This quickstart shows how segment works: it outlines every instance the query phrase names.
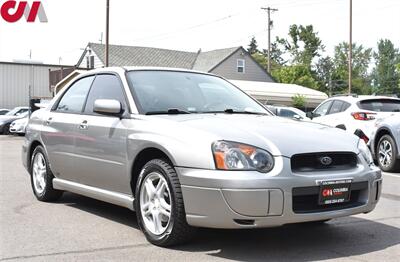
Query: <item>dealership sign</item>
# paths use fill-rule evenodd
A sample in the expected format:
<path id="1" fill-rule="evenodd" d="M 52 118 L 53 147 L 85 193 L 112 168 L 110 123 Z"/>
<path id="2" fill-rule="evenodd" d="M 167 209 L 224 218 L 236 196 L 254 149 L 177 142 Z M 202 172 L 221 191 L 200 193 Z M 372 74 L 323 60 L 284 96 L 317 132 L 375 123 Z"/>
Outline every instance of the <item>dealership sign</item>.
<path id="1" fill-rule="evenodd" d="M 19 21 L 24 15 L 26 22 L 35 22 L 36 18 L 38 18 L 40 22 L 48 22 L 48 21 L 43 5 L 40 1 L 33 1 L 31 6 L 27 1 L 16 1 L 8 0 L 2 3 L 0 2 L 0 10 L 1 18 L 7 22 L 12 23 Z"/>

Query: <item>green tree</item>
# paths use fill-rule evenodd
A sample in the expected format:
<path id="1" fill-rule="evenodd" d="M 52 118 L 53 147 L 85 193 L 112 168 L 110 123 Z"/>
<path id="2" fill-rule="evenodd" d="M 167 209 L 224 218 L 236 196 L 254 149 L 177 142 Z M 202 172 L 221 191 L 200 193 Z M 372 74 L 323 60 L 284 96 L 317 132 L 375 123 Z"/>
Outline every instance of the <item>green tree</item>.
<path id="1" fill-rule="evenodd" d="M 315 72 L 318 83 L 319 89 L 320 91 L 329 92 L 330 96 L 332 93 L 333 85 L 332 76 L 334 72 L 334 64 L 333 59 L 329 56 L 325 56 L 327 57 L 321 57 L 318 61 L 315 66 Z"/>
<path id="2" fill-rule="evenodd" d="M 372 56 L 372 48 L 365 48 L 361 45 L 354 44 L 352 46 L 353 51 L 352 54 L 353 59 L 352 64 L 352 92 L 359 94 L 367 94 L 371 93 L 371 80 L 368 71 L 369 66 Z M 340 85 L 334 90 L 336 93 L 340 93 L 347 92 L 348 84 L 348 63 L 349 43 L 343 42 L 338 45 L 335 48 L 334 56 L 333 60 L 334 66 L 334 71 L 332 75 L 332 81 L 339 83 L 347 83 L 344 85 Z"/>
<path id="3" fill-rule="evenodd" d="M 302 26 L 304 25 L 298 25 L 292 24 L 289 29 L 289 39 L 286 39 L 277 37 L 276 42 L 282 47 L 284 52 L 290 55 L 290 60 L 292 64 L 302 64 L 307 66 L 311 68 L 311 65 L 314 58 L 319 57 L 324 50 L 324 46 L 321 40 L 318 36 L 318 33 L 314 31 L 313 25 Z"/>
<path id="4" fill-rule="evenodd" d="M 377 44 L 377 52 L 374 52 L 373 56 L 375 61 L 375 66 L 372 75 L 373 75 L 374 91 L 378 93 L 396 93 L 398 88 L 400 77 L 400 73 L 396 69 L 397 64 L 400 63 L 400 56 L 399 49 L 395 48 L 393 44 L 390 40 L 386 39 L 385 40 L 381 39 Z"/>
<path id="5" fill-rule="evenodd" d="M 316 89 L 318 84 L 316 80 L 314 78 L 309 67 L 305 65 L 293 65 L 289 66 L 284 66 L 278 69 L 272 71 L 272 75 L 277 82 L 284 83 L 297 84 L 303 86 L 311 88 Z"/>
<path id="6" fill-rule="evenodd" d="M 259 52 L 256 52 L 252 54 L 251 55 L 257 63 L 261 66 L 266 70 L 267 70 L 267 66 L 268 62 L 267 56 L 263 53 Z"/>
<path id="7" fill-rule="evenodd" d="M 297 94 L 291 98 L 292 100 L 292 105 L 295 107 L 300 109 L 304 109 L 307 101 L 306 102 L 306 97 L 303 95 Z"/>
<path id="8" fill-rule="evenodd" d="M 253 36 L 250 42 L 247 50 L 250 55 L 251 53 L 251 55 L 256 53 L 259 52 L 258 49 L 258 45 L 256 40 L 254 36 Z"/>

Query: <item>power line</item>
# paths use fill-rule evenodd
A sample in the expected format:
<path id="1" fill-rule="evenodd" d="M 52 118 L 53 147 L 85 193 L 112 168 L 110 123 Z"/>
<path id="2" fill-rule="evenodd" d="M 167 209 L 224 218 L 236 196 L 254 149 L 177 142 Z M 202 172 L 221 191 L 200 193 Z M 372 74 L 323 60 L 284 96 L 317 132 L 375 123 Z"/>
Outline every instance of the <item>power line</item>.
<path id="1" fill-rule="evenodd" d="M 270 57 L 271 49 L 271 30 L 271 21 L 270 17 L 271 11 L 274 12 L 279 10 L 277 9 L 276 9 L 268 7 L 267 8 L 263 7 L 260 9 L 267 11 L 268 19 L 268 65 L 267 70 L 269 74 L 271 71 L 271 55 Z"/>
<path id="2" fill-rule="evenodd" d="M 237 13 L 233 14 L 226 16 L 210 21 L 198 24 L 184 28 L 177 30 L 159 34 L 151 36 L 144 37 L 140 38 L 133 39 L 133 41 L 137 41 L 155 39 L 161 40 L 167 38 L 171 35 L 172 35 L 183 32 L 188 31 L 201 27 L 216 23 L 218 23 L 222 21 L 227 20 L 239 15 L 241 13 Z"/>

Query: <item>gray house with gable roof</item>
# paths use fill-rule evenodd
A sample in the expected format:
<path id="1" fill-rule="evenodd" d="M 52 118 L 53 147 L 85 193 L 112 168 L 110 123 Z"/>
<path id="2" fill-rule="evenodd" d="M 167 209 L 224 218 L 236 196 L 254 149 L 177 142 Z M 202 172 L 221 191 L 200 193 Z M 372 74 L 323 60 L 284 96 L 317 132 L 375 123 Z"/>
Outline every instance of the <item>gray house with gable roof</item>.
<path id="1" fill-rule="evenodd" d="M 257 63 L 243 47 L 237 47 L 221 49 L 204 52 L 200 50 L 197 52 L 190 52 L 164 49 L 145 47 L 114 45 L 109 45 L 109 66 L 148 66 L 161 67 L 182 68 L 212 73 L 223 76 L 228 79 L 267 82 L 275 82 L 271 76 Z M 79 68 L 85 68 L 90 69 L 104 67 L 105 47 L 103 44 L 89 43 L 87 47 L 81 56 L 76 66 Z"/>

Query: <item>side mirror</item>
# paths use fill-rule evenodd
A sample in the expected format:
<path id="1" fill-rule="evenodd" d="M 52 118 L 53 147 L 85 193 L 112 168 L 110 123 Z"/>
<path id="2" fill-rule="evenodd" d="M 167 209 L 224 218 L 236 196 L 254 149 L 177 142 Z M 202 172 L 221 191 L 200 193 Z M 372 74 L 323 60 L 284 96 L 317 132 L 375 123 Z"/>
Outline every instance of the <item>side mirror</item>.
<path id="1" fill-rule="evenodd" d="M 122 114 L 122 107 L 120 102 L 116 100 L 110 99 L 96 99 L 94 103 L 93 111 L 100 114 L 113 115 L 118 115 L 118 116 Z"/>
<path id="2" fill-rule="evenodd" d="M 308 118 L 313 119 L 314 117 L 314 113 L 312 112 L 307 112 L 306 115 Z"/>
<path id="3" fill-rule="evenodd" d="M 299 114 L 298 116 L 297 114 L 292 117 L 296 120 L 302 120 L 303 119 Z"/>

